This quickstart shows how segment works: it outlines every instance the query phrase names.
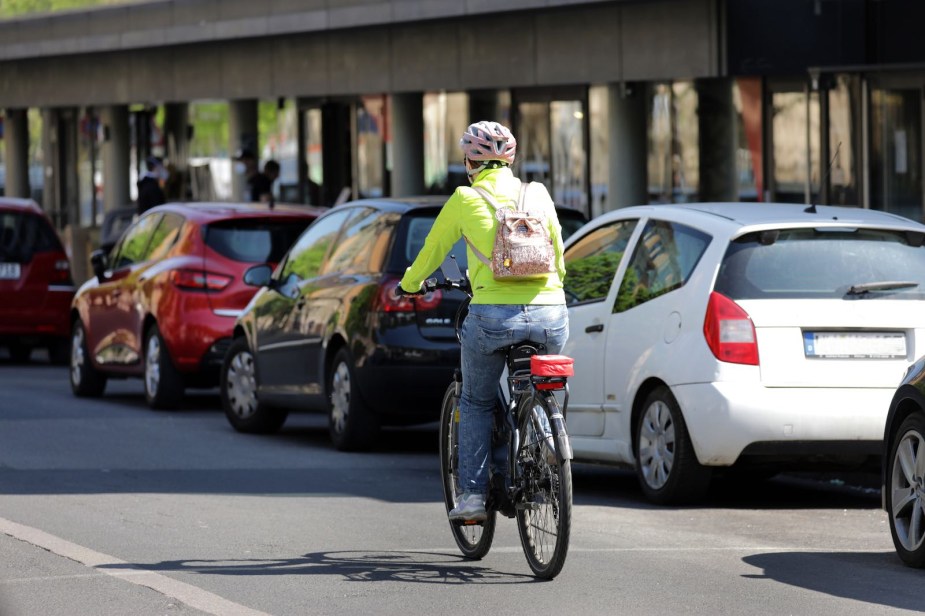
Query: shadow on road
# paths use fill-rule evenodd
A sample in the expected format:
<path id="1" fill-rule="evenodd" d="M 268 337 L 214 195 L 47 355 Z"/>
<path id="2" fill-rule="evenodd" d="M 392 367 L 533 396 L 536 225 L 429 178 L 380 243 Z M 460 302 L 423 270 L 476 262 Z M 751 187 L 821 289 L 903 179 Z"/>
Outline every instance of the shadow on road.
<path id="1" fill-rule="evenodd" d="M 482 566 L 475 561 L 468 561 L 460 556 L 435 552 L 405 551 L 366 552 L 361 551 L 312 552 L 299 558 L 260 560 L 229 560 L 217 561 L 195 560 L 174 560 L 151 564 L 134 564 L 100 565 L 99 569 L 126 569 L 165 572 L 181 572 L 214 575 L 250 576 L 271 575 L 316 575 L 339 576 L 348 581 L 357 582 L 388 582 L 442 584 L 517 584 L 544 581 L 529 575 L 506 573 Z"/>
<path id="2" fill-rule="evenodd" d="M 921 572 L 903 566 L 894 552 L 781 552 L 757 554 L 743 558 L 743 562 L 763 570 L 763 575 L 746 575 L 745 577 L 757 579 L 769 579 L 793 586 L 829 595 L 872 604 L 919 611 L 925 610 L 925 595 L 921 592 L 922 579 Z"/>

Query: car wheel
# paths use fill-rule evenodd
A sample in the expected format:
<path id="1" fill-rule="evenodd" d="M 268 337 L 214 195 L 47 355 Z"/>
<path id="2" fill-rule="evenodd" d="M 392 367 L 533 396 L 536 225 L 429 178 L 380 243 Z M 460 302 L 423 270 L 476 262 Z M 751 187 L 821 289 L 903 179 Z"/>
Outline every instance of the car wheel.
<path id="1" fill-rule="evenodd" d="M 64 338 L 55 341 L 48 346 L 48 353 L 51 364 L 56 365 L 68 365 L 70 360 L 71 354 L 70 342 L 68 339 Z"/>
<path id="2" fill-rule="evenodd" d="M 353 361 L 346 349 L 340 349 L 335 355 L 328 374 L 329 418 L 329 430 L 332 441 L 337 449 L 344 451 L 367 450 L 374 442 L 379 433 L 379 424 L 377 419 L 361 399 L 359 393 L 353 370 Z"/>
<path id="3" fill-rule="evenodd" d="M 180 375 L 174 365 L 157 326 L 153 325 L 148 331 L 145 339 L 144 352 L 144 384 L 146 399 L 149 406 L 155 409 L 174 409 L 178 407 L 184 394 L 184 386 Z"/>
<path id="4" fill-rule="evenodd" d="M 9 345 L 9 351 L 11 359 L 14 363 L 26 363 L 30 361 L 32 350 L 31 346 L 21 343 L 13 343 Z"/>
<path id="5" fill-rule="evenodd" d="M 247 433 L 270 433 L 278 431 L 288 417 L 286 412 L 271 408 L 258 400 L 258 383 L 254 356 L 248 345 L 246 338 L 240 337 L 234 340 L 226 353 L 222 367 L 220 384 L 223 409 L 228 420 L 237 431 Z"/>
<path id="6" fill-rule="evenodd" d="M 925 566 L 925 504 L 925 415 L 917 413 L 906 418 L 892 436 L 892 446 L 887 460 L 886 505 L 894 546 L 901 560 L 907 565 L 920 568 Z"/>
<path id="7" fill-rule="evenodd" d="M 636 424 L 635 437 L 636 473 L 643 491 L 647 498 L 655 503 L 664 505 L 691 502 L 702 499 L 709 485 L 712 471 L 698 463 L 678 402 L 666 387 L 659 387 L 648 395 Z"/>
<path id="8" fill-rule="evenodd" d="M 87 343 L 85 330 L 80 320 L 76 320 L 73 325 L 70 349 L 70 382 L 74 395 L 80 397 L 98 397 L 102 395 L 106 385 L 106 377 L 93 366 Z"/>

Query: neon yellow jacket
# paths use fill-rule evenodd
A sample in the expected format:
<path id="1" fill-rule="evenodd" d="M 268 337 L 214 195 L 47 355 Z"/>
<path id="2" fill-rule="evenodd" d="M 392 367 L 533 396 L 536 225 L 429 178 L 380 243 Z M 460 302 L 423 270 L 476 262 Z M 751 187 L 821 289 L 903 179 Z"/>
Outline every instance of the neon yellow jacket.
<path id="1" fill-rule="evenodd" d="M 402 278 L 401 287 L 410 292 L 419 291 L 424 280 L 440 266 L 453 245 L 464 235 L 485 255 L 490 257 L 494 245 L 496 225 L 494 211 L 476 191 L 469 187 L 459 187 L 441 209 L 421 251 Z M 490 269 L 475 257 L 467 245 L 469 275 L 473 290 L 473 304 L 565 304 L 565 299 L 562 284 L 565 274 L 561 230 L 553 203 L 546 190 L 531 189 L 529 197 L 529 210 L 545 209 L 556 256 L 556 272 L 544 277 L 514 281 L 496 281 Z M 473 185 L 481 187 L 494 196 L 499 205 L 514 207 L 519 194 L 520 182 L 507 167 L 487 169 L 479 173 Z"/>

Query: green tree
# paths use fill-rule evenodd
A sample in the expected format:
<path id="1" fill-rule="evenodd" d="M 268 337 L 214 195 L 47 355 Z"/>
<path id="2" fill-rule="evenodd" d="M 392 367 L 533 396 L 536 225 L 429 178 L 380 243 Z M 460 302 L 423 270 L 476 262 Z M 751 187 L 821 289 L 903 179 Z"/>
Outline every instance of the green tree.
<path id="1" fill-rule="evenodd" d="M 124 4 L 133 0 L 0 0 L 0 18 L 11 18 L 25 15 L 47 13 L 64 10 L 87 8 L 109 5 Z"/>

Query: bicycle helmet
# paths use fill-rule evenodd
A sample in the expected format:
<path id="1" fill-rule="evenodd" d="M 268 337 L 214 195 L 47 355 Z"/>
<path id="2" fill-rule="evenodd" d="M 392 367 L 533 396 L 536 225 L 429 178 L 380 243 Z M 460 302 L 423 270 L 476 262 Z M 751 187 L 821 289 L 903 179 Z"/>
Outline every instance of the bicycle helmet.
<path id="1" fill-rule="evenodd" d="M 514 160 L 516 149 L 516 140 L 508 128 L 496 122 L 488 121 L 481 121 L 472 124 L 466 129 L 459 144 L 468 162 L 467 171 L 471 178 L 487 167 L 489 162 L 496 161 L 506 165 L 511 165 Z"/>

